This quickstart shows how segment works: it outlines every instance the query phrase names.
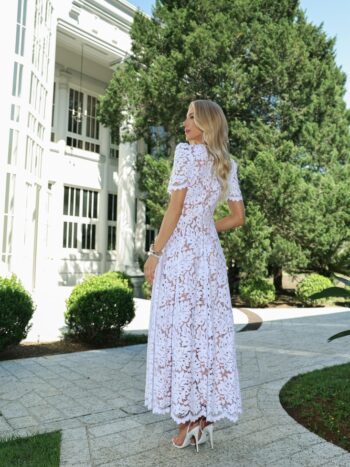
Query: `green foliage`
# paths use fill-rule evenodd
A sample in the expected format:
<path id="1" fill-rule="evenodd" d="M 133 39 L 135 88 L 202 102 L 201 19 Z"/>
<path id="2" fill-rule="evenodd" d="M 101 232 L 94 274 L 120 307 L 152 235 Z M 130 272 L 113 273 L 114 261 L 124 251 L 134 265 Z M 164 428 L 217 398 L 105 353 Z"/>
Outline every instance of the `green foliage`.
<path id="1" fill-rule="evenodd" d="M 124 279 L 113 272 L 109 272 L 98 276 L 89 276 L 80 284 L 76 285 L 67 301 L 67 309 L 65 313 L 65 321 L 68 327 L 70 333 L 78 337 L 82 340 L 99 343 L 108 338 L 112 337 L 118 338 L 123 326 L 131 322 L 135 315 L 135 308 L 133 298 L 133 292 L 128 283 L 128 279 Z"/>
<path id="2" fill-rule="evenodd" d="M 265 306 L 271 302 L 275 299 L 275 288 L 273 284 L 267 280 L 263 278 L 259 278 L 257 279 L 247 279 L 241 280 L 239 287 L 240 298 L 249 306 L 254 307 L 261 307 Z"/>
<path id="3" fill-rule="evenodd" d="M 49 433 L 38 434 L 28 437 L 17 437 L 13 436 L 3 438 L 0 442 L 0 451 L 1 467 L 59 467 L 60 463 L 60 454 L 61 440 L 62 436 L 61 431 L 56 431 Z"/>
<path id="4" fill-rule="evenodd" d="M 133 291 L 134 291 L 134 285 L 131 279 L 130 275 L 129 275 L 125 272 L 117 271 L 113 271 L 113 275 L 114 273 L 118 279 L 126 280 L 127 282 L 128 287 Z"/>
<path id="5" fill-rule="evenodd" d="M 263 277 L 267 275 L 268 261 L 271 250 L 271 237 L 272 229 L 269 227 L 267 219 L 261 211 L 258 205 L 253 202 L 248 201 L 245 208 L 246 212 L 246 223 L 239 229 L 232 231 L 227 231 L 220 233 L 223 249 L 225 256 L 235 263 L 240 265 L 241 271 L 249 278 Z M 214 219 L 216 220 L 229 214 L 228 207 L 224 204 L 220 204 L 215 211 Z"/>
<path id="6" fill-rule="evenodd" d="M 140 192 L 146 194 L 140 197 L 146 204 L 149 211 L 150 223 L 154 228 L 159 228 L 164 215 L 166 206 L 169 200 L 169 196 L 166 190 L 167 188 L 167 182 L 170 176 L 170 160 L 161 157 L 157 158 L 150 155 L 143 156 L 139 156 L 137 163 L 137 171 L 141 174 L 139 182 Z"/>
<path id="7" fill-rule="evenodd" d="M 150 299 L 151 297 L 152 290 L 152 286 L 145 280 L 142 285 L 143 298 L 144 297 L 146 299 Z"/>
<path id="8" fill-rule="evenodd" d="M 32 317 L 35 309 L 35 306 L 29 293 L 25 290 L 23 286 L 16 276 L 12 274 L 11 278 L 0 278 L 0 351 L 4 350 L 7 346 L 17 344 L 26 337 L 31 326 L 28 324 Z"/>
<path id="9" fill-rule="evenodd" d="M 310 296 L 325 289 L 332 286 L 332 281 L 328 278 L 318 274 L 310 274 L 305 277 L 301 282 L 299 282 L 296 288 L 296 297 L 301 300 L 304 305 L 320 305 L 326 303 L 327 299 L 320 299 L 316 300 L 311 298 Z"/>
<path id="10" fill-rule="evenodd" d="M 165 128 L 167 149 L 163 155 L 167 156 L 174 143 L 183 139 L 182 123 L 190 101 L 199 98 L 216 100 L 222 107 L 229 123 L 231 152 L 238 161 L 241 186 L 247 210 L 247 222 L 244 227 L 222 236 L 229 266 L 233 264 L 251 277 L 256 262 L 259 276 L 280 277 L 282 269 L 289 273 L 314 271 L 328 275 L 335 271 L 350 272 L 350 135 L 349 131 L 350 113 L 344 103 L 345 75 L 335 63 L 335 40 L 328 38 L 322 29 L 308 22 L 297 0 L 266 0 L 168 1 L 157 1 L 151 20 L 137 12 L 131 29 L 132 54 L 116 72 L 101 101 L 100 120 L 112 129 L 119 127 L 125 114 L 130 115 L 133 121 L 132 133 L 125 133 L 125 138 L 143 138 L 147 144 L 151 141 L 150 126 L 161 126 Z M 168 173 L 158 160 L 152 164 L 151 158 L 139 173 L 154 226 L 159 226 L 166 202 L 164 187 Z"/>

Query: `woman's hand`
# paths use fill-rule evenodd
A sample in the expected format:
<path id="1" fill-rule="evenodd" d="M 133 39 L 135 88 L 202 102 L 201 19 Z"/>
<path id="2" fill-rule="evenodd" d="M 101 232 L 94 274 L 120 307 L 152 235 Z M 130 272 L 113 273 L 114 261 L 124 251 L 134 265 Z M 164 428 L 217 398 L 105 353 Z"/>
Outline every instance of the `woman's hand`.
<path id="1" fill-rule="evenodd" d="M 159 259 L 154 256 L 149 256 L 144 265 L 144 272 L 146 280 L 150 285 L 153 283 L 155 270 Z"/>

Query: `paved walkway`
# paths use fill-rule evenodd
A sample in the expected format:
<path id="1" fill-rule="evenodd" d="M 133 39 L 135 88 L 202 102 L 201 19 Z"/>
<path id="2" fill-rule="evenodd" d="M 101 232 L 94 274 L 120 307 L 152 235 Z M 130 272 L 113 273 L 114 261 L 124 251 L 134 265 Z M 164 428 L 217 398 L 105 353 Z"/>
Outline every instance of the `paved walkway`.
<path id="1" fill-rule="evenodd" d="M 207 444 L 201 445 L 198 455 L 193 447 L 180 450 L 171 446 L 171 437 L 176 433 L 176 425 L 167 415 L 161 416 L 150 413 L 143 405 L 145 374 L 146 345 L 142 345 L 61 355 L 0 362 L 0 437 L 14 432 L 21 435 L 63 429 L 63 440 L 61 454 L 61 466 L 93 466 L 228 466 L 251 467 L 350 466 L 350 454 L 313 434 L 290 418 L 279 404 L 279 391 L 291 376 L 314 369 L 350 361 L 349 337 L 327 344 L 327 337 L 349 327 L 350 323 L 350 311 L 282 320 L 265 321 L 258 330 L 236 333 L 244 413 L 237 424 L 219 420 L 214 431 L 214 450 Z M 284 309 L 276 309 L 274 317 L 284 313 Z M 243 328 L 245 324 L 237 324 L 237 331 Z"/>

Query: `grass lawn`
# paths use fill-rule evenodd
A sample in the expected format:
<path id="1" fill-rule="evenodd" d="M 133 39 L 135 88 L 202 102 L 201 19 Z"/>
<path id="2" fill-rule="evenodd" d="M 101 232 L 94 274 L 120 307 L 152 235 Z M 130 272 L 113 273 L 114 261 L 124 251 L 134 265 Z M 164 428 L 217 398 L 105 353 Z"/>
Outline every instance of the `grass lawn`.
<path id="1" fill-rule="evenodd" d="M 58 467 L 60 463 L 60 456 L 61 434 L 60 430 L 50 433 L 40 434 L 24 438 L 10 438 L 6 440 L 0 440 L 0 463 L 1 467 Z"/>
<path id="2" fill-rule="evenodd" d="M 294 377 L 285 384 L 280 393 L 280 401 L 285 410 L 298 422 L 321 437 L 337 445 L 350 452 L 350 363 L 348 363 L 314 371 Z"/>

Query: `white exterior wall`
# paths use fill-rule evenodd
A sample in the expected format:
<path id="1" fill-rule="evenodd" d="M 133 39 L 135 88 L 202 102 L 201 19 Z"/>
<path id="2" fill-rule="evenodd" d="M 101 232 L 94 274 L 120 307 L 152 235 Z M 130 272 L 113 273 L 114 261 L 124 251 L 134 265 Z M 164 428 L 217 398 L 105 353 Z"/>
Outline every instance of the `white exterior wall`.
<path id="1" fill-rule="evenodd" d="M 7 175 L 12 168 L 7 165 L 8 155 L 8 146 L 10 122 L 10 112 L 12 97 L 12 76 L 14 57 L 14 48 L 1 46 L 0 49 L 0 58 L 3 69 L 7 71 L 2 74 L 2 83 L 0 87 L 1 116 L 0 135 L 0 139 L 3 143 L 0 150 L 0 187 L 1 191 L 0 196 L 0 246 L 1 250 L 0 263 L 0 274 L 5 275 L 9 268 L 7 255 L 4 255 L 5 245 L 8 244 L 8 238 L 5 238 L 6 233 L 5 228 L 5 208 L 6 198 L 12 195 L 6 188 Z M 17 6 L 16 2 L 10 2 L 6 9 L 6 17 L 2 16 L 0 35 L 1 43 L 15 44 L 16 34 L 16 30 Z"/>
<path id="2" fill-rule="evenodd" d="M 1 42 L 8 45 L 5 59 L 7 84 L 5 102 L 8 104 L 2 107 L 2 119 L 4 131 L 5 152 L 1 158 L 2 177 L 6 177 L 3 185 L 1 219 L 2 259 L 7 265 L 8 270 L 16 273 L 28 288 L 35 288 L 41 262 L 44 257 L 43 249 L 38 246 L 45 243 L 43 224 L 45 224 L 45 212 L 43 208 L 46 192 L 44 160 L 47 149 L 47 130 L 46 123 L 50 108 L 54 62 L 51 58 L 54 54 L 55 30 L 52 26 L 56 22 L 52 12 L 52 2 L 48 0 L 12 2 L 10 8 L 4 11 L 7 37 Z M 16 30 L 18 20 L 22 25 L 21 31 L 25 33 L 23 47 L 17 47 Z M 29 137 L 32 151 L 28 153 L 28 139 Z"/>
<path id="3" fill-rule="evenodd" d="M 109 131 L 100 125 L 99 152 L 93 152 L 66 145 L 70 88 L 96 98 L 102 94 L 112 75 L 115 65 L 126 57 L 130 50 L 131 44 L 129 31 L 136 8 L 121 0 L 52 0 L 54 11 L 50 28 L 51 35 L 49 71 L 47 77 L 40 77 L 42 85 L 47 92 L 45 119 L 36 114 L 29 102 L 31 75 L 35 71 L 31 54 L 34 37 L 35 8 L 51 0 L 27 0 L 27 25 L 25 54 L 23 58 L 22 96 L 14 99 L 21 107 L 21 122 L 10 122 L 10 106 L 15 101 L 11 94 L 14 56 L 14 47 L 1 48 L 0 54 L 5 71 L 0 93 L 3 102 L 0 135 L 5 142 L 0 157 L 0 237 L 1 257 L 9 271 L 17 274 L 28 289 L 49 289 L 58 285 L 74 285 L 88 273 L 102 273 L 109 270 L 125 271 L 134 276 L 142 277 L 142 273 L 138 267 L 136 250 L 142 254 L 144 247 L 144 209 L 141 203 L 134 202 L 137 195 L 135 161 L 139 144 L 121 144 L 119 150 L 119 160 L 111 159 Z M 65 187 L 79 188 L 81 197 L 84 189 L 98 192 L 98 219 L 84 219 L 80 216 L 67 218 L 64 214 L 63 205 Z M 71 248 L 63 247 L 63 224 L 69 221 L 96 225 L 96 244 L 94 249 Z M 118 194 L 116 250 L 107 250 L 107 225 L 114 225 L 107 218 L 108 194 Z M 8 225 L 6 238 L 4 224 L 7 174 L 13 174 L 16 180 L 11 218 L 13 222 L 10 239 Z M 28 170 L 27 136 L 31 136 L 45 148 L 42 160 L 42 170 Z M 6 43 L 15 44 L 16 32 L 17 0 L 6 6 Z M 17 164 L 7 164 L 7 145 L 10 127 L 19 129 Z M 41 141 L 28 129 L 28 115 L 31 111 L 44 127 Z M 51 115 L 55 81 L 54 124 L 51 128 Z M 84 51 L 83 70 L 81 74 L 81 64 L 82 46 Z M 9 239 L 12 245 L 12 255 L 8 254 Z"/>

